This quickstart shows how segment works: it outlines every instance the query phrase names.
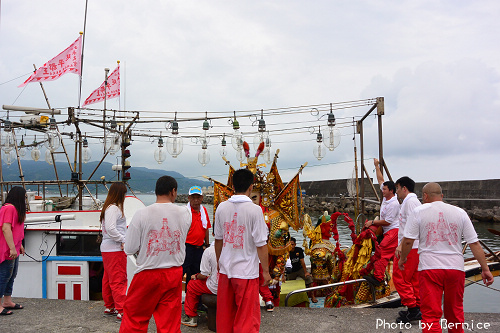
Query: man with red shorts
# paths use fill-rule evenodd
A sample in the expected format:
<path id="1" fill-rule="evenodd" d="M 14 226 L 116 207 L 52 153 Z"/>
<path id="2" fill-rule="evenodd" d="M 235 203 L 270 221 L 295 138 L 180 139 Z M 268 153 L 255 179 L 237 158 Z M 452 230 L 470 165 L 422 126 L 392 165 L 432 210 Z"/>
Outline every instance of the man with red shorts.
<path id="1" fill-rule="evenodd" d="M 129 288 L 124 307 L 124 314 L 120 328 L 120 332 L 147 332 L 149 321 L 153 314 L 158 332 L 180 332 L 182 307 L 182 279 L 183 271 L 182 266 L 185 255 L 185 240 L 191 224 L 191 213 L 186 206 L 179 206 L 174 204 L 177 194 L 177 183 L 175 179 L 169 176 L 162 176 L 157 180 L 155 192 L 157 198 L 156 203 L 137 211 L 134 215 L 126 233 L 125 253 L 129 255 L 137 254 L 137 268 Z"/>
<path id="2" fill-rule="evenodd" d="M 393 279 L 396 290 L 400 296 L 402 305 L 407 307 L 407 311 L 400 311 L 396 321 L 405 323 L 416 320 L 421 320 L 420 301 L 418 279 L 418 265 L 419 261 L 418 248 L 418 240 L 415 241 L 404 265 L 404 271 L 400 270 L 398 264 L 401 251 L 401 242 L 403 238 L 405 228 L 408 218 L 413 212 L 415 208 L 422 205 L 414 192 L 415 182 L 410 178 L 406 176 L 399 178 L 396 182 L 396 192 L 398 200 L 402 201 L 399 218 L 398 246 L 396 250 L 393 271 Z"/>
<path id="3" fill-rule="evenodd" d="M 420 324 L 423 332 L 442 332 L 442 327 L 446 326 L 450 333 L 464 332 L 464 319 L 463 302 L 465 275 L 461 241 L 462 237 L 468 244 L 474 256 L 480 265 L 482 270 L 481 276 L 486 286 L 492 284 L 494 279 L 489 269 L 482 249 L 471 221 L 463 209 L 442 202 L 443 195 L 440 185 L 436 183 L 427 183 L 423 189 L 423 205 L 415 208 L 405 227 L 401 256 L 399 260 L 399 269 L 404 270 L 406 261 L 415 240 L 419 240 L 419 283 L 421 303 L 422 320 Z M 445 322 L 441 321 L 442 311 L 442 299 L 444 299 L 444 312 Z"/>
<path id="4" fill-rule="evenodd" d="M 238 169 L 233 175 L 233 183 L 235 194 L 226 201 L 221 203 L 217 208 L 215 216 L 215 247 L 219 270 L 219 280 L 217 300 L 217 332 L 221 333 L 234 332 L 259 332 L 261 318 L 259 300 L 259 258 L 262 265 L 264 284 L 269 284 L 271 278 L 269 273 L 267 243 L 268 231 L 261 208 L 253 203 L 250 198 L 253 187 L 254 175 L 249 169 Z"/>
<path id="5" fill-rule="evenodd" d="M 197 309 L 201 295 L 206 294 L 210 294 L 217 295 L 218 283 L 218 277 L 217 264 L 214 246 L 210 246 L 204 251 L 201 262 L 200 268 L 200 272 L 192 275 L 190 283 L 187 286 L 187 290 L 184 305 L 184 309 L 185 315 L 182 317 L 181 324 L 191 327 L 197 327 Z"/>
<path id="6" fill-rule="evenodd" d="M 394 182 L 390 181 L 385 182 L 377 159 L 374 159 L 378 183 L 381 184 L 381 187 L 383 199 L 380 209 L 380 220 L 370 220 L 365 222 L 365 227 L 376 226 L 382 226 L 383 232 L 383 239 L 380 245 L 380 257 L 374 264 L 373 275 L 364 275 L 363 277 L 371 284 L 377 286 L 381 284 L 384 280 L 386 268 L 389 262 L 393 257 L 398 244 L 399 210 L 400 210 L 400 206 L 395 195 L 396 190 Z"/>

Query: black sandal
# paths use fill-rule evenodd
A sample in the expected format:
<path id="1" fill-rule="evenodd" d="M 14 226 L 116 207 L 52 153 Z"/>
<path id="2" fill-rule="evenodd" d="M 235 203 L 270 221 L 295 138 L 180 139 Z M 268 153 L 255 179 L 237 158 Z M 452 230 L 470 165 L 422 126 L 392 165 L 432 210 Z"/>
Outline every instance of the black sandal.
<path id="1" fill-rule="evenodd" d="M 11 315 L 14 313 L 6 308 L 4 308 L 0 313 L 0 315 Z"/>

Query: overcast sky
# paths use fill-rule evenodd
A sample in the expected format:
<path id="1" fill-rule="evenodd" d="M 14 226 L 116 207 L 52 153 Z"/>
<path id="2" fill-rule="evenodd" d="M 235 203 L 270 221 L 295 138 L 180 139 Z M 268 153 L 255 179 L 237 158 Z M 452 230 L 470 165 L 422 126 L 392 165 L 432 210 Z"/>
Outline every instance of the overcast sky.
<path id="1" fill-rule="evenodd" d="M 208 110 L 208 117 L 222 111 L 271 109 L 368 99 L 381 96 L 385 98 L 385 113 L 383 120 L 385 160 L 394 179 L 406 174 L 418 181 L 432 181 L 499 178 L 500 149 L 499 112 L 500 47 L 498 43 L 500 1 L 213 1 L 105 1 L 89 0 L 85 41 L 82 101 L 103 82 L 105 66 L 114 70 L 118 59 L 122 65 L 122 99 L 108 101 L 108 108 L 150 111 L 179 111 L 179 117 L 202 116 Z M 17 88 L 30 74 L 35 63 L 39 67 L 71 44 L 83 30 L 85 1 L 31 0 L 5 1 L 1 1 L 0 41 L 0 104 L 45 107 L 45 100 L 38 84 L 32 83 L 23 88 Z M 335 111 L 342 139 L 338 148 L 319 161 L 312 155 L 316 135 L 300 129 L 292 135 L 275 135 L 279 129 L 305 124 L 326 124 L 326 112 L 320 113 L 321 120 L 309 112 L 267 119 L 274 149 L 280 148 L 278 164 L 285 181 L 289 180 L 304 162 L 310 163 L 304 170 L 301 180 L 351 178 L 354 165 L 354 143 L 359 147 L 359 137 L 353 140 L 353 128 L 345 124 L 352 117 L 359 119 L 370 107 Z M 169 157 L 159 166 L 152 157 L 156 144 L 138 137 L 130 148 L 132 165 L 178 171 L 188 177 L 211 176 L 223 181 L 228 170 L 218 153 L 220 140 L 213 137 L 209 148 L 212 161 L 204 168 L 196 161 L 200 145 L 185 139 L 184 152 L 176 159 Z M 58 80 L 44 83 L 52 107 L 78 106 L 78 75 L 67 74 Z M 371 116 L 365 123 L 365 157 L 369 173 L 374 177 L 372 158 L 377 156 L 376 121 Z M 192 135 L 203 132 L 199 123 L 181 123 L 180 133 Z M 214 122 L 211 133 L 232 133 L 231 126 L 226 121 Z M 103 144 L 91 141 L 93 159 L 100 159 Z M 256 131 L 248 116 L 239 119 L 245 132 Z M 167 134 L 164 124 L 151 126 L 152 135 Z M 232 150 L 228 156 L 234 166 L 238 165 Z M 108 157 L 107 161 L 114 163 L 117 157 Z M 103 108 L 99 102 L 91 107 Z M 142 112 L 141 117 L 154 115 Z"/>

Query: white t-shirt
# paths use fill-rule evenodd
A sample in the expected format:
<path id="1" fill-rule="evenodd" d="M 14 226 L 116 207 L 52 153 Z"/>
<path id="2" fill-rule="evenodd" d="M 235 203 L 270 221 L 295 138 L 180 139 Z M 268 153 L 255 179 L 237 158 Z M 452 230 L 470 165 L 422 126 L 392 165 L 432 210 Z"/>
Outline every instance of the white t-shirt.
<path id="1" fill-rule="evenodd" d="M 433 269 L 447 269 L 464 270 L 464 261 L 461 242 L 463 237 L 466 242 L 470 244 L 478 241 L 477 235 L 470 219 L 465 211 L 455 206 L 450 205 L 440 201 L 425 204 L 415 208 L 413 213 L 409 218 L 405 228 L 404 237 L 411 239 L 419 239 L 419 271 Z"/>
<path id="2" fill-rule="evenodd" d="M 200 273 L 208 277 L 206 281 L 207 288 L 214 294 L 217 295 L 218 283 L 218 276 L 216 255 L 215 248 L 212 244 L 209 248 L 205 249 L 201 260 L 200 269 Z"/>
<path id="3" fill-rule="evenodd" d="M 384 234 L 391 230 L 399 227 L 399 214 L 400 206 L 396 196 L 395 194 L 389 201 L 384 196 L 380 209 L 380 220 L 384 220 L 390 224 L 386 226 L 382 226 Z M 382 189 L 384 185 L 383 184 L 379 187 Z"/>
<path id="4" fill-rule="evenodd" d="M 100 247 L 100 252 L 117 252 L 121 251 L 121 244 L 125 242 L 125 237 L 127 228 L 126 223 L 126 219 L 119 207 L 113 204 L 106 207 L 104 218 L 102 222 L 102 241 Z"/>
<path id="5" fill-rule="evenodd" d="M 261 208 L 253 203 L 247 196 L 241 195 L 233 195 L 230 199 L 220 204 L 217 208 L 215 216 L 215 239 L 224 241 L 219 261 L 219 265 L 220 273 L 227 275 L 228 278 L 253 279 L 259 277 L 259 260 L 256 248 L 266 245 L 267 241 L 268 229 L 264 221 L 263 213 Z"/>
<path id="6" fill-rule="evenodd" d="M 139 210 L 135 213 L 126 233 L 125 253 L 129 255 L 134 254 L 138 252 L 137 261 L 137 267 L 135 274 L 143 270 L 175 267 L 182 266 L 185 258 L 185 241 L 192 219 L 190 210 L 185 206 L 178 206 L 173 203 L 155 203 Z"/>
<path id="7" fill-rule="evenodd" d="M 416 207 L 421 206 L 421 202 L 418 199 L 415 193 L 409 193 L 405 198 L 402 203 L 400 208 L 399 217 L 398 245 L 400 244 L 404 236 L 404 231 L 408 218 L 413 212 Z M 419 241 L 415 240 L 412 248 L 417 249 L 419 245 Z"/>

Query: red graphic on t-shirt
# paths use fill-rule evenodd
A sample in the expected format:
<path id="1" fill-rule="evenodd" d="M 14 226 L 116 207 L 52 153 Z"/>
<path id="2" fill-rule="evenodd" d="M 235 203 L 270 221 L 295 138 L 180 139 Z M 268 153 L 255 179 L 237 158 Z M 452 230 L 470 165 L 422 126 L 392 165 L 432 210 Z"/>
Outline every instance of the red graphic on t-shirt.
<path id="1" fill-rule="evenodd" d="M 454 245 L 458 244 L 459 238 L 457 232 L 458 226 L 454 223 L 449 223 L 445 220 L 442 212 L 440 212 L 438 222 L 434 222 L 428 223 L 426 227 L 427 231 L 426 240 L 426 245 L 430 246 L 434 246 L 439 242 L 446 242 L 450 245 Z"/>
<path id="2" fill-rule="evenodd" d="M 225 222 L 224 225 L 225 234 L 224 237 L 224 242 L 223 246 L 229 243 L 232 243 L 234 249 L 243 249 L 243 245 L 244 241 L 243 238 L 243 234 L 245 230 L 245 226 L 240 225 L 239 227 L 237 224 L 237 213 L 235 213 L 231 222 Z"/>
<path id="3" fill-rule="evenodd" d="M 174 255 L 180 252 L 180 230 L 172 231 L 168 226 L 168 221 L 165 217 L 162 222 L 162 228 L 159 230 L 150 230 L 148 234 L 148 244 L 146 256 L 156 256 L 162 251 L 168 251 L 170 255 Z"/>

